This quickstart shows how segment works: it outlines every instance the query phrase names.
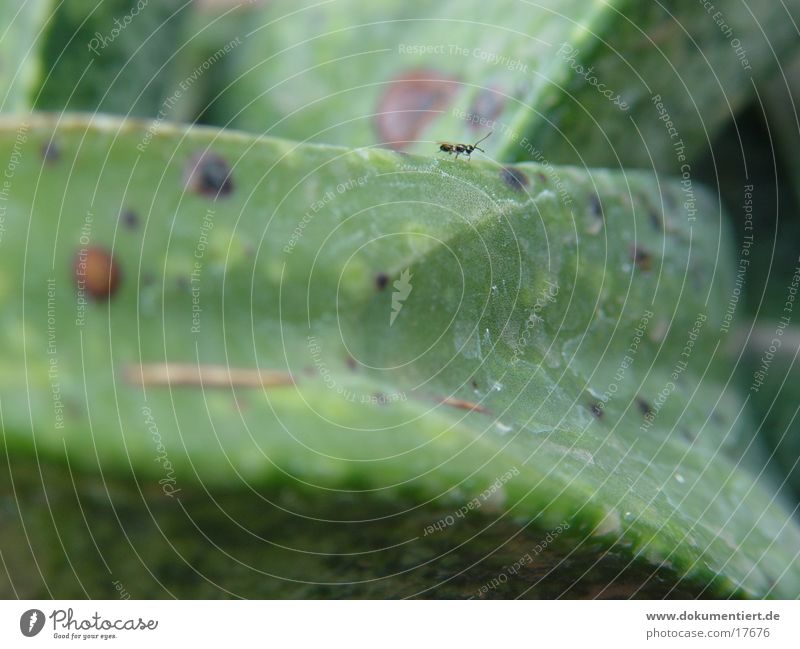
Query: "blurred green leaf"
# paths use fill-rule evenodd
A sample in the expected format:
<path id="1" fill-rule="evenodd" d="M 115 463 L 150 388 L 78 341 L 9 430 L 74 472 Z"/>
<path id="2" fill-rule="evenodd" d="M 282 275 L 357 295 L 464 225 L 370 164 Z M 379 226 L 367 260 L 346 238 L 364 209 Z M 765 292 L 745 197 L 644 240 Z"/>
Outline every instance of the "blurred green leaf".
<path id="1" fill-rule="evenodd" d="M 729 368 L 717 349 L 734 269 L 720 206 L 696 186 L 697 221 L 687 220 L 680 205 L 685 193 L 679 181 L 632 173 L 520 165 L 515 167 L 304 144 L 206 129 L 159 128 L 106 118 L 34 116 L 28 124 L 3 120 L 0 158 L 16 160 L 4 217 L 0 278 L 4 342 L 0 347 L 0 398 L 5 447 L 14 461 L 50 459 L 84 475 L 127 476 L 180 501 L 206 489 L 294 489 L 315 502 L 316 510 L 348 516 L 377 502 L 414 503 L 415 521 L 463 506 L 511 471 L 496 500 L 498 516 L 534 540 L 567 520 L 571 526 L 561 543 L 599 561 L 607 550 L 671 576 L 662 593 L 680 585 L 698 594 L 796 597 L 800 580 L 798 524 L 742 458 L 753 431 L 739 395 L 727 383 Z M 51 141 L 60 155 L 41 159 L 41 147 Z M 314 578 L 292 563 L 293 578 Z M 627 584 L 630 595 L 646 584 Z M 513 562 L 513 547 L 500 555 Z"/>
<path id="2" fill-rule="evenodd" d="M 0 110 L 6 112 L 25 111 L 31 108 L 33 97 L 32 92 L 38 83 L 42 70 L 39 52 L 43 38 L 42 33 L 49 19 L 52 6 L 52 0 L 27 0 L 21 3 L 7 2 L 0 3 Z"/>
<path id="3" fill-rule="evenodd" d="M 96 111 L 125 115 L 156 116 L 165 97 L 176 90 L 168 85 L 175 59 L 175 46 L 182 22 L 188 13 L 192 3 L 185 0 L 105 0 L 99 3 L 94 0 L 71 0 L 59 4 L 50 22 L 41 56 L 43 75 L 36 97 L 36 108 L 41 110 L 64 111 Z"/>
<path id="4" fill-rule="evenodd" d="M 490 131 L 495 131 L 483 146 L 489 156 L 506 161 L 529 160 L 595 166 L 654 167 L 675 172 L 709 146 L 711 139 L 753 95 L 752 79 L 777 68 L 780 58 L 788 59 L 800 46 L 794 25 L 800 18 L 796 1 L 788 5 L 732 3 L 711 11 L 701 2 L 644 3 L 625 0 L 591 3 L 572 1 L 529 3 L 454 1 L 435 4 L 339 0 L 326 3 L 269 2 L 243 36 L 244 43 L 231 62 L 230 86 L 224 87 L 213 107 L 214 122 L 260 133 L 354 146 L 382 145 L 427 154 L 438 140 L 472 143 Z"/>

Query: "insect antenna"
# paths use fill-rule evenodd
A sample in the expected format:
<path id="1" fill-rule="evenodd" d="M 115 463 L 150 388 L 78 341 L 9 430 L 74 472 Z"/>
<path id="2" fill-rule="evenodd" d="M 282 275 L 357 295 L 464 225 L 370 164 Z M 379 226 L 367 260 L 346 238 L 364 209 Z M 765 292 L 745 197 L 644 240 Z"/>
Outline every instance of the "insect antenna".
<path id="1" fill-rule="evenodd" d="M 479 144 L 485 140 L 491 135 L 493 134 L 493 131 L 490 131 L 489 133 L 479 140 L 473 145 L 473 148 L 476 149 L 485 153 L 485 151 L 481 148 L 477 146 Z"/>

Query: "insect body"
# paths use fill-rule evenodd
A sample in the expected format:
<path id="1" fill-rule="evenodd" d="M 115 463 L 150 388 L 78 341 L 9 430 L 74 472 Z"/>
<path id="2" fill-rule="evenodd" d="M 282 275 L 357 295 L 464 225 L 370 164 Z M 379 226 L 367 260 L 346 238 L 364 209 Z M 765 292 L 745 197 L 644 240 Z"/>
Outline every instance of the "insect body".
<path id="1" fill-rule="evenodd" d="M 439 147 L 440 151 L 447 152 L 449 155 L 455 153 L 456 160 L 460 154 L 465 154 L 469 160 L 473 151 L 478 150 L 485 153 L 483 149 L 477 146 L 479 144 L 486 139 L 492 134 L 492 131 L 489 133 L 474 144 L 466 144 L 443 142 L 439 143 Z"/>

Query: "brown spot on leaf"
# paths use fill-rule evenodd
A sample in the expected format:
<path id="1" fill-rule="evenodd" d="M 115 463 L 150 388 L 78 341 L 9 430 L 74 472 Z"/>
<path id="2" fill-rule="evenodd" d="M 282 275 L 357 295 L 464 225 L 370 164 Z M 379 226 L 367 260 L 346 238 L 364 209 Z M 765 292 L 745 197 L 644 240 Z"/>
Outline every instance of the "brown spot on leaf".
<path id="1" fill-rule="evenodd" d="M 589 197 L 589 203 L 591 212 L 594 217 L 600 220 L 604 220 L 604 214 L 602 205 L 601 201 L 599 197 L 596 193 L 592 193 Z"/>
<path id="2" fill-rule="evenodd" d="M 646 272 L 651 270 L 652 264 L 652 255 L 641 247 L 633 245 L 631 249 L 631 253 L 634 263 L 639 270 Z"/>
<path id="3" fill-rule="evenodd" d="M 457 79 L 435 70 L 423 68 L 409 71 L 401 74 L 389 82 L 380 99 L 376 119 L 377 132 L 381 141 L 391 148 L 398 150 L 407 148 L 409 144 L 418 139 L 423 130 L 437 115 L 448 107 L 460 89 Z"/>
<path id="4" fill-rule="evenodd" d="M 636 402 L 639 409 L 643 416 L 649 416 L 653 414 L 653 410 L 651 406 L 647 400 L 641 397 L 637 397 Z"/>
<path id="5" fill-rule="evenodd" d="M 548 183 L 548 179 L 547 175 L 543 172 L 539 171 L 536 175 L 539 180 L 542 184 L 546 184 Z"/>
<path id="6" fill-rule="evenodd" d="M 346 357 L 346 364 L 348 368 L 352 371 L 354 371 L 358 368 L 358 364 L 356 360 L 351 356 Z"/>
<path id="7" fill-rule="evenodd" d="M 478 388 L 478 384 L 476 380 L 472 378 L 471 383 L 472 387 L 477 390 Z"/>
<path id="8" fill-rule="evenodd" d="M 41 154 L 43 161 L 47 164 L 55 164 L 60 158 L 60 151 L 56 143 L 52 139 L 41 146 Z"/>
<path id="9" fill-rule="evenodd" d="M 654 207 L 650 206 L 648 209 L 649 218 L 652 225 L 655 230 L 659 231 L 664 231 L 664 219 L 662 214 Z"/>
<path id="10" fill-rule="evenodd" d="M 440 403 L 457 408 L 467 410 L 483 413 L 488 413 L 489 411 L 483 406 L 477 403 L 452 397 L 448 397 L 441 400 Z"/>
<path id="11" fill-rule="evenodd" d="M 516 191 L 524 191 L 528 185 L 529 181 L 528 177 L 521 170 L 511 167 L 504 167 L 501 172 L 501 177 L 505 184 Z"/>
<path id="12" fill-rule="evenodd" d="M 596 402 L 590 405 L 590 409 L 593 415 L 598 419 L 602 419 L 604 413 L 603 404 L 600 402 Z"/>
<path id="13" fill-rule="evenodd" d="M 120 281 L 120 271 L 111 254 L 108 250 L 100 247 L 88 247 L 80 250 L 75 259 L 74 270 L 78 291 L 84 291 L 90 297 L 98 301 L 106 300 L 116 291 Z"/>
<path id="14" fill-rule="evenodd" d="M 184 174 L 184 182 L 187 189 L 203 196 L 214 198 L 231 194 L 233 190 L 233 184 L 231 176 L 231 169 L 227 163 L 220 155 L 210 151 L 204 150 L 194 154 L 187 163 Z"/>
<path id="15" fill-rule="evenodd" d="M 134 230 L 138 228 L 139 220 L 138 215 L 132 209 L 127 209 L 122 212 L 121 217 L 123 224 L 129 229 Z"/>
<path id="16" fill-rule="evenodd" d="M 592 218 L 587 231 L 591 234 L 596 235 L 600 233 L 604 225 L 604 214 L 602 204 L 598 195 L 594 192 L 589 195 L 589 210 Z"/>
<path id="17" fill-rule="evenodd" d="M 389 276 L 385 273 L 380 273 L 376 274 L 375 281 L 375 285 L 377 289 L 381 291 L 385 289 L 388 285 L 389 281 Z"/>

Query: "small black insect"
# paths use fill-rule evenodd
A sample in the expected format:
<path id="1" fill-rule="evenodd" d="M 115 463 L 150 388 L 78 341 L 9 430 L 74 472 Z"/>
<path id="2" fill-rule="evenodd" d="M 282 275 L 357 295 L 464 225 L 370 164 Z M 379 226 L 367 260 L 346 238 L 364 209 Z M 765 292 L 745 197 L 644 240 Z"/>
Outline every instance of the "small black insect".
<path id="1" fill-rule="evenodd" d="M 483 149 L 477 146 L 479 144 L 486 139 L 492 134 L 492 131 L 489 133 L 474 144 L 465 144 L 444 142 L 440 142 L 439 147 L 440 151 L 447 152 L 449 155 L 455 153 L 456 159 L 458 158 L 459 154 L 465 154 L 469 160 L 473 150 L 478 150 L 485 153 Z"/>

